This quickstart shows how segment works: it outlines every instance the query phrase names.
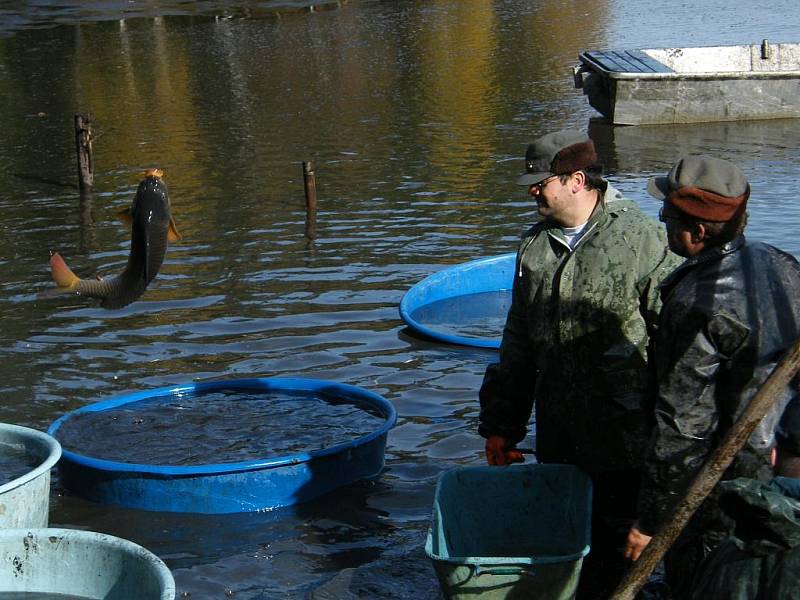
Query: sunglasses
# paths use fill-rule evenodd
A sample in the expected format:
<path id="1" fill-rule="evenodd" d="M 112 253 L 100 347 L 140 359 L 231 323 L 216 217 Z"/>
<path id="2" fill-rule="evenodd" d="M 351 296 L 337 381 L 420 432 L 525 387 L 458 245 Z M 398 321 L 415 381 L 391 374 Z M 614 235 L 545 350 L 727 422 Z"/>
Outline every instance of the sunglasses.
<path id="1" fill-rule="evenodd" d="M 530 192 L 532 193 L 535 191 L 536 194 L 541 194 L 543 189 L 549 182 L 555 178 L 560 177 L 557 175 L 552 175 L 537 183 L 532 184 L 530 187 Z"/>

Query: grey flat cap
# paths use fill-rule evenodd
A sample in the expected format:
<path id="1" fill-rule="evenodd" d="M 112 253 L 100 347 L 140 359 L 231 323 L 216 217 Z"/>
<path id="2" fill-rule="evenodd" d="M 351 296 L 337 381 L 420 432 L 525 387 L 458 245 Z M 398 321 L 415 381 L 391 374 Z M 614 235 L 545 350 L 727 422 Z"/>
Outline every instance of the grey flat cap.
<path id="1" fill-rule="evenodd" d="M 528 146 L 525 159 L 526 165 L 526 171 L 517 180 L 517 184 L 528 186 L 539 182 L 553 175 L 567 174 L 597 164 L 598 160 L 592 140 L 585 134 L 576 130 L 562 130 L 545 135 Z"/>

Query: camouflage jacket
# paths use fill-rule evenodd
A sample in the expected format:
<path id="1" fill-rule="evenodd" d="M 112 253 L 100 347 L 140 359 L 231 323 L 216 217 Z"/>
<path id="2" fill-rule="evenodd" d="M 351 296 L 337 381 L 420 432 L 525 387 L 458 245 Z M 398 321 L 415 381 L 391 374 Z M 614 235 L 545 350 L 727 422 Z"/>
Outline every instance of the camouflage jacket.
<path id="1" fill-rule="evenodd" d="M 667 249 L 665 235 L 661 227 L 610 185 L 574 249 L 570 249 L 559 226 L 547 221 L 537 223 L 524 236 L 518 251 L 512 303 L 504 330 L 499 362 L 488 366 L 479 395 L 481 406 L 479 432 L 482 436 L 501 435 L 516 443 L 524 438 L 535 400 L 536 448 L 539 461 L 572 463 L 592 472 L 626 469 L 639 465 L 650 429 L 649 412 L 646 407 L 648 330 L 655 325 L 660 306 L 657 285 L 681 260 Z"/>
<path id="2" fill-rule="evenodd" d="M 744 235 L 723 246 L 710 249 L 686 261 L 662 285 L 663 308 L 657 335 L 654 341 L 654 360 L 658 391 L 655 401 L 656 425 L 651 449 L 647 457 L 639 506 L 641 530 L 653 533 L 664 521 L 705 460 L 745 408 L 785 351 L 800 335 L 800 264 L 791 256 L 767 244 L 745 241 Z M 723 479 L 744 477 L 769 478 L 769 451 L 776 423 L 792 392 L 787 391 L 755 432 L 729 468 Z M 699 531 L 712 542 L 724 532 L 725 524 L 716 508 L 716 492 L 708 498 L 696 513 L 688 529 Z"/>

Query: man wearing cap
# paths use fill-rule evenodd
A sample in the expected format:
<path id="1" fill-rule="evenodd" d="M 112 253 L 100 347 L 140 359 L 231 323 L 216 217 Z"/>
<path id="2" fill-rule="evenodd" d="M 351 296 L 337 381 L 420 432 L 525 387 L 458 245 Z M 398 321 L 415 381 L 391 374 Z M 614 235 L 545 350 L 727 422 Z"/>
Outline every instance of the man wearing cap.
<path id="1" fill-rule="evenodd" d="M 529 146 L 526 155 L 526 171 L 517 182 L 527 187 L 542 219 L 525 233 L 518 250 L 511 305 L 504 330 L 499 362 L 488 366 L 479 395 L 481 406 L 479 432 L 486 440 L 486 454 L 489 465 L 503 465 L 523 460 L 515 445 L 525 437 L 532 408 L 536 409 L 536 452 L 539 462 L 577 464 L 592 476 L 594 487 L 592 550 L 582 569 L 582 597 L 602 597 L 614 588 L 625 566 L 622 553 L 627 531 L 634 520 L 640 469 L 652 421 L 646 399 L 648 334 L 660 308 L 657 285 L 681 260 L 668 251 L 662 228 L 601 178 L 601 169 L 592 141 L 579 131 L 560 131 L 546 135 Z M 587 580 L 591 584 L 588 595 L 583 589 Z"/>
<path id="2" fill-rule="evenodd" d="M 800 397 L 795 397 L 788 406 L 775 433 L 775 446 L 772 450 L 771 459 L 775 476 L 769 484 L 746 478 L 721 483 L 720 507 L 733 522 L 729 535 L 703 562 L 692 586 L 691 600 L 704 600 L 715 598 L 736 598 L 740 600 L 775 599 L 800 599 Z"/>
<path id="3" fill-rule="evenodd" d="M 664 203 L 660 213 L 671 249 L 687 259 L 660 286 L 663 303 L 653 353 L 657 392 L 655 400 L 656 425 L 648 454 L 639 504 L 639 520 L 628 536 L 625 555 L 636 560 L 656 530 L 663 526 L 700 467 L 740 415 L 783 354 L 800 335 L 800 264 L 791 256 L 765 243 L 745 241 L 746 208 L 751 189 L 743 173 L 733 163 L 707 156 L 686 156 L 675 163 L 667 175 L 650 180 L 648 191 Z M 684 598 L 694 569 L 711 547 L 715 546 L 724 535 L 725 525 L 717 504 L 718 489 L 701 506 L 666 556 L 667 579 L 676 598 Z M 783 401 L 765 418 L 723 477 L 769 477 L 769 448 L 775 423 L 789 397 L 789 389 Z"/>

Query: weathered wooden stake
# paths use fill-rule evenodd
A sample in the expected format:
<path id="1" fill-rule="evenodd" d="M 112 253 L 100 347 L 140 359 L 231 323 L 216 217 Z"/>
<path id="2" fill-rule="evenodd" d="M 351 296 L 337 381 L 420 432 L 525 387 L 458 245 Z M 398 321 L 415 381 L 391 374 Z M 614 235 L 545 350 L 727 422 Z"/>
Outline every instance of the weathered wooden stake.
<path id="1" fill-rule="evenodd" d="M 88 115 L 74 114 L 74 121 L 79 185 L 81 190 L 89 190 L 93 185 L 92 137 L 90 117 Z"/>
<path id="2" fill-rule="evenodd" d="M 87 252 L 94 248 L 95 237 L 92 219 L 92 212 L 93 194 L 91 189 L 81 190 L 79 204 L 80 226 L 80 248 L 82 252 Z"/>
<path id="3" fill-rule="evenodd" d="M 306 224 L 306 236 L 312 240 L 316 238 L 316 223 L 317 205 L 316 184 L 313 163 L 310 161 L 304 161 L 303 166 L 304 186 L 305 190 L 307 215 Z"/>
<path id="4" fill-rule="evenodd" d="M 633 600 L 639 590 L 693 515 L 696 510 L 714 487 L 757 426 L 781 394 L 800 368 L 800 339 L 786 353 L 750 402 L 738 420 L 727 433 L 722 442 L 707 460 L 690 485 L 683 498 L 674 509 L 665 526 L 654 536 L 612 596 L 612 600 Z"/>

